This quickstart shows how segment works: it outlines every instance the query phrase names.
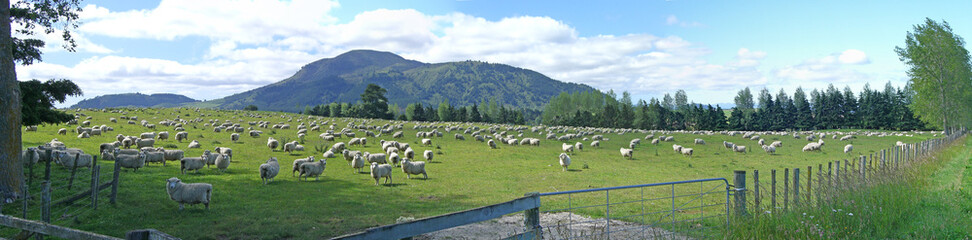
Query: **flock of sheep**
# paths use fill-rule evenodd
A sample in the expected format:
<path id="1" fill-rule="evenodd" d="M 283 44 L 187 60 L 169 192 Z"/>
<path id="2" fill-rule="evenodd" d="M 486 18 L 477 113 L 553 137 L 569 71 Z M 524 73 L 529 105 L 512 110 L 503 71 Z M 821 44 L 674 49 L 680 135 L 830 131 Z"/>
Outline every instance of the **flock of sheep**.
<path id="1" fill-rule="evenodd" d="M 334 142 L 318 157 L 313 155 L 294 159 L 291 164 L 292 176 L 303 182 L 312 177 L 319 181 L 327 166 L 327 160 L 343 158 L 354 173 L 360 173 L 362 168 L 368 167 L 377 186 L 383 178 L 385 184 L 390 183 L 393 170 L 397 167 L 408 177 L 421 174 L 427 180 L 426 162 L 432 162 L 436 154 L 431 150 L 424 150 L 420 156 L 426 161 L 416 161 L 416 151 L 406 142 L 401 142 L 405 135 L 405 121 L 377 121 L 357 119 L 329 119 L 308 116 L 238 112 L 233 120 L 205 119 L 201 118 L 164 120 L 154 124 L 138 118 L 123 110 L 112 110 L 119 116 L 108 119 L 111 124 L 117 124 L 119 120 L 151 130 L 170 127 L 174 132 L 174 142 L 190 141 L 185 149 L 202 148 L 199 140 L 191 139 L 186 126 L 199 131 L 198 125 L 217 133 L 228 133 L 228 139 L 233 142 L 240 142 L 240 134 L 244 133 L 251 138 L 261 138 L 265 131 L 288 130 L 292 126 L 286 122 L 256 121 L 243 122 L 242 117 L 257 119 L 275 117 L 297 122 L 295 140 L 283 142 L 272 137 L 266 137 L 266 146 L 270 152 L 283 151 L 289 156 L 298 155 L 306 149 L 301 144 L 310 132 L 321 132 L 317 137 L 326 142 Z M 558 162 L 563 171 L 567 171 L 572 162 L 571 155 L 585 147 L 600 148 L 602 142 L 611 141 L 604 134 L 648 134 L 642 138 L 635 138 L 629 141 L 627 147 L 620 147 L 621 158 L 633 159 L 637 148 L 644 139 L 653 145 L 675 141 L 673 134 L 716 135 L 740 136 L 744 140 L 755 141 L 767 154 L 773 154 L 784 145 L 779 140 L 768 144 L 762 136 L 791 136 L 799 140 L 803 135 L 808 142 L 802 151 L 821 151 L 827 136 L 844 141 L 853 139 L 856 135 L 883 136 L 890 134 L 885 132 L 811 132 L 669 131 L 651 131 L 632 129 L 615 129 L 550 126 L 536 126 L 488 125 L 484 127 L 466 123 L 416 123 L 411 127 L 421 147 L 432 147 L 435 138 L 441 138 L 449 132 L 456 141 L 465 141 L 467 135 L 479 142 L 484 142 L 489 149 L 499 149 L 498 143 L 513 146 L 540 146 L 542 139 L 529 137 L 524 134 L 544 135 L 546 140 L 562 142 Z M 198 173 L 202 168 L 215 166 L 216 171 L 225 172 L 233 161 L 233 149 L 219 145 L 198 156 L 187 156 L 185 150 L 156 147 L 158 143 L 171 142 L 169 131 L 153 131 L 131 136 L 117 134 L 113 142 L 99 144 L 99 155 L 102 159 L 117 162 L 121 167 L 135 171 L 149 163 L 159 163 L 164 167 L 167 161 L 179 161 L 181 174 L 192 171 Z M 21 155 L 28 162 L 53 161 L 67 168 L 90 167 L 94 157 L 77 148 L 70 148 L 56 138 L 43 145 L 29 148 Z M 166 188 L 170 199 L 180 204 L 180 211 L 184 204 L 204 204 L 208 210 L 214 185 L 206 183 L 183 183 L 180 179 L 173 177 L 167 180 Z M 78 125 L 73 129 L 79 139 L 108 134 L 113 128 L 107 125 L 92 126 L 91 118 L 79 112 L 69 126 Z M 265 185 L 271 183 L 281 170 L 277 157 L 270 157 L 258 167 L 258 176 Z M 352 149 L 367 146 L 369 139 L 377 139 L 382 151 L 376 153 Z M 732 152 L 743 153 L 749 152 L 745 146 L 723 140 L 723 146 Z M 692 158 L 695 149 L 672 143 L 674 152 Z M 707 144 L 702 138 L 696 138 L 693 142 L 697 148 Z M 845 154 L 853 151 L 853 145 L 847 144 L 844 149 Z M 69 129 L 61 127 L 56 134 L 66 135 Z M 29 126 L 25 131 L 37 131 L 36 126 Z"/>

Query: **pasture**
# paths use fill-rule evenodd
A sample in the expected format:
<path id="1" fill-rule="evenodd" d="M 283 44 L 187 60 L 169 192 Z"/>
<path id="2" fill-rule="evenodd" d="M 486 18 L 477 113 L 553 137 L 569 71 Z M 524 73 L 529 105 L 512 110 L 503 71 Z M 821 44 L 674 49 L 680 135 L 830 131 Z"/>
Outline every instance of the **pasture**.
<path id="1" fill-rule="evenodd" d="M 455 126 L 467 129 L 477 125 L 488 136 L 490 124 L 452 123 L 425 123 L 339 118 L 323 118 L 287 113 L 173 109 L 117 109 L 122 112 L 81 110 L 69 112 L 90 116 L 92 125 L 108 125 L 115 130 L 81 140 L 72 131 L 77 125 L 57 125 L 39 126 L 37 132 L 23 132 L 23 146 L 33 147 L 57 138 L 69 147 L 82 149 L 89 154 L 97 152 L 99 144 L 114 142 L 116 134 L 135 135 L 145 132 L 169 131 L 170 140 L 156 141 L 155 147 L 171 145 L 186 151 L 186 157 L 194 157 L 216 147 L 230 147 L 233 151 L 232 163 L 224 174 L 205 167 L 197 173 L 181 174 L 177 160 L 166 165 L 149 163 L 139 171 L 122 170 L 117 205 L 105 205 L 66 226 L 114 236 L 123 236 L 128 230 L 154 228 L 175 236 L 190 239 L 264 239 L 332 237 L 394 222 L 400 217 L 426 217 L 509 200 L 530 192 L 545 192 L 717 177 L 731 178 L 732 170 L 773 169 L 813 166 L 825 162 L 865 155 L 893 146 L 896 141 L 915 142 L 934 137 L 931 133 L 920 134 L 907 132 L 902 136 L 859 136 L 848 141 L 832 139 L 833 130 L 823 139 L 826 143 L 821 152 L 802 152 L 801 148 L 809 141 L 790 135 L 761 135 L 767 142 L 782 141 L 784 145 L 772 155 L 763 152 L 755 141 L 717 132 L 710 135 L 684 132 L 671 133 L 657 132 L 655 136 L 674 136 L 674 141 L 653 145 L 643 138 L 649 133 L 626 132 L 604 129 L 583 129 L 606 137 L 599 148 L 590 147 L 591 140 L 571 139 L 568 143 L 582 142 L 585 149 L 571 153 L 572 165 L 564 172 L 557 160 L 561 151 L 561 141 L 545 139 L 546 128 L 534 133 L 527 125 L 522 135 L 510 129 L 518 126 L 496 125 L 499 133 L 505 131 L 519 139 L 525 137 L 540 138 L 540 146 L 498 144 L 498 149 L 491 149 L 470 134 L 438 128 L 444 137 L 433 137 L 431 146 L 423 146 L 414 133 L 433 129 L 412 129 L 416 125 Z M 326 170 L 318 181 L 299 182 L 290 172 L 292 160 L 312 156 L 323 158 L 316 147 L 328 148 L 336 142 L 325 141 L 317 136 L 333 124 L 335 133 L 352 123 L 368 126 L 403 126 L 404 138 L 392 139 L 391 132 L 368 138 L 366 147 L 350 145 L 350 149 L 377 153 L 383 152 L 378 140 L 394 140 L 409 144 L 416 152 L 416 161 L 423 161 L 421 153 L 431 149 L 435 154 L 434 162 L 425 164 L 430 178 L 422 179 L 420 174 L 407 180 L 400 167 L 393 170 L 391 184 L 376 185 L 366 169 L 356 174 L 340 154 L 327 160 Z M 205 182 L 214 185 L 213 201 L 208 211 L 198 204 L 179 212 L 178 204 L 170 200 L 163 186 L 169 177 L 177 177 L 187 183 Z M 279 150 L 271 151 L 266 145 L 268 136 L 283 142 L 297 139 L 298 124 L 321 124 L 321 131 L 309 131 L 303 144 L 306 150 L 289 154 Z M 209 120 L 221 123 L 228 121 L 263 131 L 260 137 L 249 137 L 244 130 L 238 143 L 231 141 L 229 132 L 214 132 Z M 280 173 L 271 184 L 263 185 L 257 167 L 271 157 L 277 157 L 281 167 Z M 173 128 L 157 124 L 160 120 L 183 120 L 189 141 L 177 142 Z M 634 149 L 633 159 L 623 158 L 618 151 L 633 139 L 643 139 Z M 289 124 L 291 129 L 261 128 L 247 123 L 258 121 Z M 748 153 L 733 153 L 722 146 L 724 140 L 749 147 Z M 672 151 L 672 143 L 694 148 L 694 156 L 688 157 Z M 153 130 L 120 118 L 124 116 L 135 116 L 157 126 Z M 187 149 L 188 142 L 198 140 L 203 147 L 197 149 Z M 848 154 L 843 153 L 844 144 L 854 144 L 854 151 Z M 693 145 L 695 138 L 705 139 L 707 145 Z M 58 128 L 68 128 L 68 135 L 57 135 Z M 351 129 L 359 137 L 365 137 L 363 130 Z M 16 208 L 3 208 L 4 213 L 20 211 Z M 467 140 L 457 140 L 453 136 L 462 133 Z M 66 171 L 61 166 L 54 166 L 51 171 Z M 566 132 L 556 134 L 577 133 L 576 129 L 568 128 Z M 347 142 L 350 137 L 342 137 L 335 140 Z M 118 118 L 118 123 L 109 122 L 109 118 Z M 114 164 L 100 159 L 102 165 Z"/>

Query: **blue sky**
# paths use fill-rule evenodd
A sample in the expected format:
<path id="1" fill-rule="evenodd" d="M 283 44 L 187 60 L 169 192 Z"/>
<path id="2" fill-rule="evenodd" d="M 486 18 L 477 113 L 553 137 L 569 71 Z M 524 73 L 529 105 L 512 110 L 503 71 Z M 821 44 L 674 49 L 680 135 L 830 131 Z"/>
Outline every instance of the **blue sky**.
<path id="1" fill-rule="evenodd" d="M 791 94 L 796 87 L 822 88 L 829 84 L 859 91 L 866 82 L 881 90 L 886 82 L 902 87 L 907 79 L 904 67 L 892 50 L 903 43 L 906 32 L 926 18 L 948 21 L 959 36 L 972 36 L 972 18 L 965 12 L 972 4 L 967 2 L 785 1 L 535 1 L 325 1 L 217 0 L 211 1 L 165 0 L 161 1 L 83 1 L 82 26 L 76 31 L 80 46 L 77 53 L 61 51 L 55 37 L 49 39 L 43 63 L 18 68 L 19 79 L 71 78 L 86 92 L 84 98 L 113 93 L 138 92 L 147 93 L 174 92 L 198 99 L 214 99 L 288 78 L 306 63 L 361 48 L 393 52 L 411 59 L 427 62 L 474 60 L 502 63 L 532 69 L 559 80 L 587 84 L 602 90 L 629 91 L 636 98 L 646 99 L 684 88 L 692 101 L 704 103 L 728 103 L 740 88 L 784 90 Z M 70 99 L 66 106 L 81 99 Z"/>

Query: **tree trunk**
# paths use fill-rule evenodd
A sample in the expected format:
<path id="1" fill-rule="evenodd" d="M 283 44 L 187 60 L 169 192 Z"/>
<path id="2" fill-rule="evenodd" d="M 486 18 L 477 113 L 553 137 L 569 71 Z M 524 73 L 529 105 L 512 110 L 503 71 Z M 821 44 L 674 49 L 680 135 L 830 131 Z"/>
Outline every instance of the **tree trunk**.
<path id="1" fill-rule="evenodd" d="M 19 156 L 21 151 L 21 100 L 19 84 L 16 75 L 13 57 L 13 43 L 11 35 L 10 6 L 9 0 L 0 0 L 0 200 L 0 204 L 11 201 L 21 196 L 24 182 L 23 165 Z"/>

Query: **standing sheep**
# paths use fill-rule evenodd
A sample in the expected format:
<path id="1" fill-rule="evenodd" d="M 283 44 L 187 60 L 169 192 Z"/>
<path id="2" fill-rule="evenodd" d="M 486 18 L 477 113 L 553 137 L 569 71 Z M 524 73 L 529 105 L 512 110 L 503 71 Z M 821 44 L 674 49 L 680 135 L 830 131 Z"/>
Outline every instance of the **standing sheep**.
<path id="1" fill-rule="evenodd" d="M 392 166 L 387 164 L 379 164 L 374 162 L 371 163 L 370 172 L 371 177 L 375 179 L 376 186 L 379 185 L 379 178 L 385 178 L 385 184 L 388 184 L 391 180 Z"/>
<path id="2" fill-rule="evenodd" d="M 223 154 L 227 155 L 231 157 L 233 156 L 232 151 L 232 149 L 224 147 L 215 147 L 214 150 L 216 153 Z"/>
<path id="3" fill-rule="evenodd" d="M 314 156 L 308 156 L 310 157 L 306 158 L 297 159 L 293 161 L 292 170 L 292 176 L 296 176 L 296 174 L 300 169 L 300 165 L 302 165 L 304 163 L 314 162 Z"/>
<path id="4" fill-rule="evenodd" d="M 681 154 L 685 155 L 689 157 L 692 157 L 694 150 L 691 148 L 681 148 L 680 150 Z"/>
<path id="5" fill-rule="evenodd" d="M 422 174 L 424 179 L 428 179 L 427 173 L 425 169 L 425 161 L 413 162 L 406 158 L 401 161 L 401 167 L 404 173 L 409 180 L 411 175 Z"/>
<path id="6" fill-rule="evenodd" d="M 593 148 L 597 148 L 600 147 L 600 141 L 596 140 L 592 142 L 591 142 L 590 146 Z"/>
<path id="7" fill-rule="evenodd" d="M 182 174 L 185 174 L 187 170 L 188 171 L 192 171 L 194 170 L 198 174 L 198 170 L 203 168 L 206 164 L 206 158 L 205 160 L 202 156 L 200 157 L 190 157 L 184 158 L 180 160 L 181 165 L 180 168 Z"/>
<path id="8" fill-rule="evenodd" d="M 315 177 L 315 181 L 319 181 L 319 176 L 322 175 L 326 167 L 326 158 L 316 162 L 310 162 L 304 163 L 299 166 L 299 174 L 298 178 L 299 182 L 302 178 L 306 181 L 308 177 Z"/>
<path id="9" fill-rule="evenodd" d="M 231 134 L 231 140 L 232 142 L 236 142 L 239 141 L 240 135 L 238 133 L 235 133 Z"/>
<path id="10" fill-rule="evenodd" d="M 272 151 L 275 151 L 279 144 L 279 142 L 272 137 L 269 137 L 268 140 L 267 144 L 268 148 Z"/>
<path id="11" fill-rule="evenodd" d="M 215 164 L 217 168 L 220 172 L 225 172 L 226 170 L 230 164 L 232 156 L 225 154 L 219 154 L 216 158 L 215 160 Z"/>
<path id="12" fill-rule="evenodd" d="M 696 138 L 694 142 L 695 142 L 696 145 L 704 145 L 706 144 L 704 140 L 702 139 Z"/>
<path id="13" fill-rule="evenodd" d="M 353 155 L 351 162 L 350 161 L 352 168 L 357 172 L 355 173 L 360 173 L 361 168 L 363 168 L 365 164 L 365 160 L 363 158 L 360 154 L 356 155 Z"/>
<path id="14" fill-rule="evenodd" d="M 421 143 L 426 146 L 430 146 L 432 145 L 432 141 L 433 140 L 425 138 L 427 139 L 423 139 L 422 138 Z"/>
<path id="15" fill-rule="evenodd" d="M 201 144 L 196 140 L 192 140 L 188 145 L 187 148 L 201 148 Z"/>
<path id="16" fill-rule="evenodd" d="M 746 151 L 746 146 L 738 145 L 734 145 L 733 147 L 733 151 L 738 152 L 745 153 Z"/>
<path id="17" fill-rule="evenodd" d="M 492 149 L 496 149 L 497 147 L 496 143 L 491 139 L 492 140 L 487 141 L 487 145 Z"/>
<path id="18" fill-rule="evenodd" d="M 183 141 L 181 140 L 187 140 L 188 134 L 187 132 L 178 132 L 175 136 L 176 140 L 180 143 Z"/>
<path id="19" fill-rule="evenodd" d="M 568 144 L 563 142 L 562 147 L 563 152 L 573 152 L 574 148 L 574 145 Z"/>
<path id="20" fill-rule="evenodd" d="M 580 142 L 576 142 L 574 146 L 574 148 L 580 151 L 584 150 L 583 149 L 583 147 L 584 145 Z"/>
<path id="21" fill-rule="evenodd" d="M 571 163 L 571 160 L 569 156 L 565 153 L 561 153 L 559 156 L 559 162 L 563 169 L 563 171 L 567 171 L 568 167 Z"/>
<path id="22" fill-rule="evenodd" d="M 265 185 L 272 181 L 275 176 L 279 173 L 280 168 L 276 158 L 272 157 L 265 163 L 260 165 L 259 170 L 261 179 Z"/>
<path id="23" fill-rule="evenodd" d="M 166 189 L 170 198 L 179 204 L 179 211 L 183 210 L 185 204 L 197 204 L 201 203 L 204 204 L 206 209 L 209 209 L 209 205 L 212 198 L 213 186 L 207 183 L 182 183 L 180 179 L 173 177 L 167 180 L 167 185 Z"/>
<path id="24" fill-rule="evenodd" d="M 773 155 L 775 153 L 776 149 L 776 147 L 772 145 L 764 145 L 762 146 L 761 146 L 764 151 L 769 154 Z"/>
<path id="25" fill-rule="evenodd" d="M 424 158 L 429 162 L 432 162 L 434 155 L 432 151 L 430 150 L 425 150 L 423 154 Z"/>
<path id="26" fill-rule="evenodd" d="M 157 138 L 161 141 L 167 140 L 169 137 L 169 132 L 165 131 L 161 132 L 159 132 Z"/>
<path id="27" fill-rule="evenodd" d="M 121 167 L 134 169 L 135 172 L 139 168 L 144 167 L 146 160 L 146 156 L 144 153 L 140 153 L 136 155 L 129 155 L 125 154 L 121 155 L 116 155 L 115 160 Z"/>
<path id="28" fill-rule="evenodd" d="M 844 153 L 845 153 L 849 154 L 852 150 L 853 152 L 853 145 L 851 144 L 847 144 L 844 148 Z"/>
<path id="29" fill-rule="evenodd" d="M 621 148 L 620 147 L 620 152 L 623 158 L 624 157 L 630 159 L 634 158 L 633 157 L 633 149 Z"/>

